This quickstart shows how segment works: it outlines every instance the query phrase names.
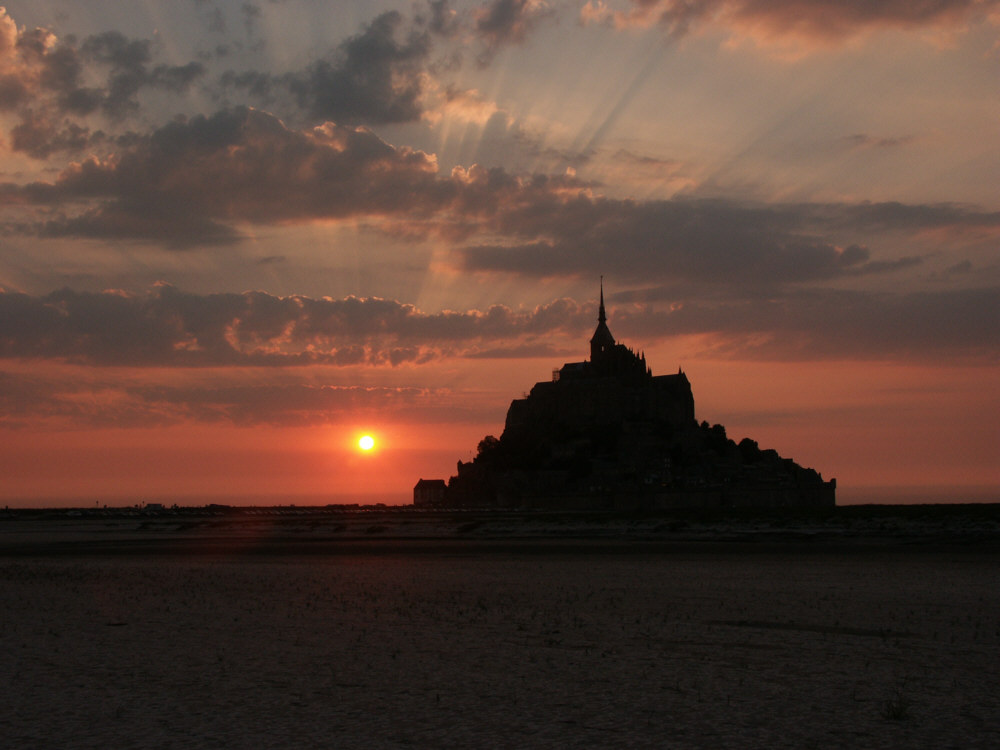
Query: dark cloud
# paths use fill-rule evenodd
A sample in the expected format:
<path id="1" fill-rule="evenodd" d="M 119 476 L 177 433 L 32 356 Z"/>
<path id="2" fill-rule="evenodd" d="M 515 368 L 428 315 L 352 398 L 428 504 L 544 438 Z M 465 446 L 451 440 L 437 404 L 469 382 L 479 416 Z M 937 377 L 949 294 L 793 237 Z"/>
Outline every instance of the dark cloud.
<path id="1" fill-rule="evenodd" d="M 0 292 L 0 357 L 57 359 L 92 365 L 151 367 L 166 366 L 293 366 L 318 363 L 333 365 L 397 365 L 407 362 L 421 363 L 444 357 L 474 355 L 491 348 L 529 346 L 567 332 L 582 336 L 594 312 L 562 299 L 528 312 L 517 312 L 498 305 L 484 311 L 423 313 L 410 305 L 378 298 L 315 299 L 298 296 L 278 297 L 262 293 L 196 295 L 183 293 L 169 286 L 161 286 L 142 296 L 115 292 L 85 293 L 65 289 L 42 297 Z"/>
<path id="2" fill-rule="evenodd" d="M 481 65 L 488 64 L 496 53 L 503 47 L 524 42 L 530 32 L 540 20 L 551 13 L 544 4 L 535 0 L 492 0 L 477 13 L 474 29 L 484 48 L 478 58 Z"/>
<path id="3" fill-rule="evenodd" d="M 970 273 L 974 270 L 971 261 L 965 260 L 948 267 L 945 271 L 945 275 L 962 275 Z"/>
<path id="4" fill-rule="evenodd" d="M 810 218 L 816 225 L 834 229 L 848 226 L 870 231 L 913 231 L 925 229 L 956 228 L 977 229 L 994 231 L 1000 227 L 1000 211 L 980 211 L 974 207 L 951 203 L 925 204 L 905 204 L 897 201 L 877 202 L 865 202 L 854 204 L 816 204 L 799 210 L 807 210 Z"/>
<path id="5" fill-rule="evenodd" d="M 854 149 L 877 148 L 895 148 L 905 146 L 914 142 L 915 137 L 911 135 L 892 137 L 877 137 L 866 134 L 861 133 L 848 136 L 842 140 Z"/>
<path id="6" fill-rule="evenodd" d="M 883 205 L 814 205 L 810 204 L 746 205 L 731 201 L 679 199 L 641 203 L 577 196 L 566 201 L 549 196 L 533 204 L 508 207 L 494 219 L 507 236 L 530 238 L 528 242 L 467 247 L 460 253 L 465 269 L 500 271 L 537 276 L 596 275 L 613 266 L 624 278 L 636 282 L 651 278 L 735 285 L 775 285 L 897 270 L 919 264 L 917 257 L 891 261 L 872 261 L 869 249 L 852 244 L 841 246 L 826 238 L 833 229 L 890 228 L 917 230 L 931 223 L 938 227 L 983 223 L 1000 228 L 1000 216 L 951 207 L 902 207 Z"/>
<path id="7" fill-rule="evenodd" d="M 0 8 L 0 108 L 17 113 L 21 119 L 11 132 L 11 147 L 39 159 L 60 151 L 74 152 L 94 144 L 88 124 L 75 120 L 99 113 L 115 122 L 139 109 L 139 93 L 146 88 L 180 94 L 206 73 L 204 66 L 196 61 L 177 66 L 155 62 L 151 40 L 128 38 L 114 30 L 88 37 L 81 42 L 71 35 L 60 40 L 48 29 L 18 29 L 13 19 Z"/>
<path id="8" fill-rule="evenodd" d="M 88 37 L 80 46 L 80 53 L 85 60 L 109 66 L 110 70 L 100 101 L 100 106 L 109 116 L 120 117 L 139 108 L 137 93 L 144 87 L 161 89 L 177 93 L 183 92 L 199 77 L 205 73 L 204 65 L 196 61 L 180 66 L 161 64 L 150 66 L 152 57 L 150 40 L 129 39 L 116 30 Z"/>
<path id="9" fill-rule="evenodd" d="M 432 33 L 446 38 L 455 36 L 460 30 L 460 22 L 458 13 L 450 7 L 450 0 L 431 0 L 427 4 L 426 11 L 418 10 L 414 21 L 419 25 L 426 26 Z"/>
<path id="10" fill-rule="evenodd" d="M 96 142 L 102 142 L 104 138 L 102 133 L 92 134 L 89 129 L 66 118 L 61 122 L 53 122 L 47 115 L 28 109 L 22 115 L 21 121 L 10 130 L 10 142 L 13 150 L 23 152 L 33 157 L 43 159 L 55 152 L 64 151 L 79 151 Z"/>
<path id="11" fill-rule="evenodd" d="M 251 70 L 226 72 L 219 78 L 223 89 L 237 90 L 259 103 L 268 104 L 287 92 L 313 122 L 330 120 L 343 124 L 379 124 L 417 121 L 422 115 L 425 77 L 433 49 L 432 36 L 447 33 L 453 22 L 446 3 L 431 3 L 427 17 L 419 14 L 414 22 L 395 11 L 383 12 L 358 33 L 341 42 L 331 54 L 310 64 L 303 70 L 280 74 L 274 74 Z"/>
<path id="12" fill-rule="evenodd" d="M 35 183 L 19 187 L 0 185 L 0 202 L 26 201 L 51 208 L 85 205 L 84 211 L 45 220 L 35 230 L 47 236 L 65 236 L 155 239 L 177 245 L 227 241 L 237 236 L 231 222 L 271 223 L 362 215 L 418 214 L 439 209 L 450 200 L 451 184 L 436 177 L 436 162 L 424 153 L 390 146 L 368 131 L 329 124 L 310 131 L 291 131 L 273 116 L 251 110 L 241 109 L 170 123 L 109 160 L 92 157 L 63 171 L 53 183 Z"/>
<path id="13" fill-rule="evenodd" d="M 803 41 L 825 43 L 838 42 L 869 31 L 885 29 L 960 28 L 972 20 L 986 17 L 1000 6 L 999 0 L 937 0 L 933 2 L 912 2 L 908 0 L 887 0 L 883 2 L 869 2 L 865 0 L 632 0 L 630 11 L 613 12 L 600 3 L 587 3 L 582 14 L 584 20 L 612 23 L 618 26 L 658 26 L 671 36 L 680 37 L 705 25 L 720 25 L 765 43 L 777 39 L 796 38 Z"/>
<path id="14" fill-rule="evenodd" d="M 222 74 L 219 81 L 223 91 L 237 90 L 257 105 L 268 106 L 290 95 L 296 106 L 314 123 L 329 120 L 344 124 L 374 125 L 418 121 L 425 115 L 428 80 L 437 78 L 441 71 L 453 69 L 461 65 L 462 51 L 454 48 L 436 51 L 436 41 L 462 39 L 478 50 L 477 61 L 485 66 L 503 46 L 522 43 L 540 19 L 551 13 L 538 0 L 494 0 L 476 11 L 460 13 L 452 9 L 448 0 L 433 0 L 415 8 L 412 18 L 393 10 L 380 14 L 358 32 L 340 43 L 329 54 L 300 70 L 277 74 L 255 70 L 230 70 Z"/>
<path id="15" fill-rule="evenodd" d="M 669 172 L 674 170 L 683 165 L 681 161 L 674 159 L 665 159 L 642 154 L 634 153 L 626 149 L 619 149 L 614 156 L 615 160 L 628 163 L 639 167 L 646 168 L 657 171 Z"/>
<path id="16" fill-rule="evenodd" d="M 673 300 L 669 310 L 646 307 L 623 309 L 615 314 L 616 326 L 643 338 L 669 331 L 673 334 L 711 334 L 715 354 L 735 359 L 782 360 L 837 359 L 929 361 L 940 365 L 977 363 L 996 364 L 1000 358 L 1000 287 L 927 292 L 894 293 L 823 289 L 790 292 L 769 298 L 710 298 L 681 301 L 682 289 L 662 290 L 664 299 Z M 646 290 L 647 301 L 659 297 L 656 290 Z"/>
<path id="17" fill-rule="evenodd" d="M 348 123 L 370 123 L 403 122 L 419 119 L 422 110 L 419 101 L 422 91 L 422 71 L 431 49 L 429 34 L 405 28 L 404 18 L 398 12 L 390 11 L 379 16 L 360 33 L 342 43 L 334 60 L 319 60 L 302 73 L 287 76 L 287 85 L 298 100 L 300 106 L 316 118 Z"/>
<path id="18" fill-rule="evenodd" d="M 252 3 L 244 2 L 240 7 L 240 11 L 243 17 L 244 25 L 247 35 L 252 36 L 255 32 L 258 24 L 262 15 L 262 11 L 260 7 Z"/>
<path id="19" fill-rule="evenodd" d="M 219 8 L 213 8 L 208 11 L 206 29 L 212 33 L 223 34 L 226 30 L 226 25 L 225 18 L 222 12 Z"/>
<path id="20" fill-rule="evenodd" d="M 162 204 L 139 195 L 132 198 L 124 198 L 74 215 L 45 220 L 33 228 L 40 237 L 116 240 L 144 240 L 165 242 L 172 247 L 182 247 L 232 244 L 240 240 L 242 236 L 231 227 L 205 217 L 196 212 L 187 213 L 175 203 Z"/>
<path id="21" fill-rule="evenodd" d="M 231 241 L 236 235 L 235 222 L 270 224 L 356 217 L 389 218 L 403 231 L 411 221 L 443 236 L 465 235 L 499 211 L 519 208 L 524 215 L 534 205 L 586 187 L 572 178 L 537 175 L 521 178 L 497 169 L 456 169 L 448 177 L 438 177 L 436 160 L 423 152 L 390 146 L 367 129 L 338 126 L 332 123 L 306 131 L 291 130 L 271 115 L 250 109 L 238 109 L 172 122 L 108 159 L 89 158 L 64 170 L 54 182 L 0 186 L 0 204 L 31 206 L 46 210 L 46 219 L 29 230 L 49 236 L 66 236 L 153 239 L 176 245 Z M 20 223 L 7 231 L 26 231 Z"/>

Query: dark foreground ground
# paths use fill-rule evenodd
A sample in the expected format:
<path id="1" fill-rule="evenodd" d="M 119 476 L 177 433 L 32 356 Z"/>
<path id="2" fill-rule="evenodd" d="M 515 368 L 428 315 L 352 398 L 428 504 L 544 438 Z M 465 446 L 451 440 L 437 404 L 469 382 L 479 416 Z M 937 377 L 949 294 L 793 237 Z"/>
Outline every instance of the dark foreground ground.
<path id="1" fill-rule="evenodd" d="M 699 547 L 719 551 L 723 545 L 744 545 L 749 549 L 763 549 L 774 545 L 807 549 L 896 547 L 991 549 L 1000 544 L 1000 505 L 970 504 L 962 505 L 869 505 L 810 510 L 675 511 L 638 513 L 441 510 L 418 510 L 412 507 L 217 507 L 0 510 L 0 556 L 211 554 L 221 555 L 382 554 L 389 552 L 430 553 L 467 548 L 474 552 L 584 550 L 625 554 Z"/>
<path id="2" fill-rule="evenodd" d="M 744 515 L 624 516 L 283 512 L 77 516 L 23 513 L 0 517 L 0 674 L 5 683 L 0 732 L 9 747 L 983 747 L 1000 747 L 1000 548 L 996 507 L 848 509 L 818 516 Z"/>

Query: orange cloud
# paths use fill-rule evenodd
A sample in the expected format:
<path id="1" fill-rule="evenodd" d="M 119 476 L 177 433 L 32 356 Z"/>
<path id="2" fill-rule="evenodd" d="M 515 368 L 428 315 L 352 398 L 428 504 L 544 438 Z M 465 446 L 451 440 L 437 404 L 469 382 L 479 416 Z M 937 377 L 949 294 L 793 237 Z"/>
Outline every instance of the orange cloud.
<path id="1" fill-rule="evenodd" d="M 941 31 L 959 30 L 976 21 L 995 19 L 1000 3 L 996 0 L 944 0 L 932 3 L 912 2 L 908 0 L 888 0 L 884 2 L 869 2 L 865 0 L 693 0 L 633 0 L 626 9 L 616 9 L 599 0 L 591 0 L 580 10 L 583 23 L 603 23 L 619 28 L 642 27 L 658 27 L 671 37 L 678 38 L 693 32 L 714 28 L 724 29 L 738 39 L 749 39 L 763 47 L 802 52 L 812 47 L 838 44 L 869 33 L 891 29 Z"/>

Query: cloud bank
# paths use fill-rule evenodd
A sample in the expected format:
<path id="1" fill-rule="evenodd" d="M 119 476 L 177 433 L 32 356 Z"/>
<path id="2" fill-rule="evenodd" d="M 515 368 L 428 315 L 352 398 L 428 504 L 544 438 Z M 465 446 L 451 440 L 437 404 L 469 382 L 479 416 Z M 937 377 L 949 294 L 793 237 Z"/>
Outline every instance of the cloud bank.
<path id="1" fill-rule="evenodd" d="M 280 297 L 260 292 L 200 295 L 186 293 L 164 284 L 143 295 L 118 292 L 86 293 L 63 290 L 40 297 L 0 292 L 0 357 L 54 359 L 99 366 L 163 367 L 216 366 L 389 365 L 425 363 L 445 357 L 474 356 L 486 349 L 546 341 L 550 336 L 569 333 L 582 335 L 593 313 L 568 300 L 557 300 L 526 313 L 496 305 L 484 311 L 422 313 L 411 305 L 378 298 L 315 299 L 300 296 Z"/>
<path id="2" fill-rule="evenodd" d="M 162 285 L 145 294 L 58 292 L 39 297 L 0 292 L 0 358 L 57 360 L 93 366 L 164 367 L 295 367 L 312 364 L 339 366 L 378 366 L 421 365 L 452 358 L 547 356 L 557 359 L 584 346 L 595 319 L 594 304 L 560 299 L 524 312 L 497 305 L 481 311 L 425 313 L 412 306 L 388 299 L 280 297 L 261 292 L 195 295 Z M 614 308 L 615 330 L 650 346 L 677 336 L 706 335 L 709 353 L 717 356 L 766 360 L 832 358 L 996 362 L 1000 349 L 1000 287 L 933 292 L 893 293 L 823 289 L 789 293 L 766 300 L 742 297 L 682 299 L 675 291 L 666 293 L 672 301 L 667 309 L 647 303 L 656 294 Z"/>

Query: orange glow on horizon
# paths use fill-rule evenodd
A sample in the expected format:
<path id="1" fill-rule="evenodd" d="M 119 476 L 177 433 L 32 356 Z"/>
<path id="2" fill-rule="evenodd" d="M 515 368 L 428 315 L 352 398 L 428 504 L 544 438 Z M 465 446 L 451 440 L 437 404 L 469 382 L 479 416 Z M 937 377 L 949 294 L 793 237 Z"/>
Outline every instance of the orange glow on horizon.
<path id="1" fill-rule="evenodd" d="M 395 420 L 392 413 L 343 413 L 343 421 L 310 426 L 197 424 L 141 427 L 67 428 L 55 419 L 30 427 L 0 427 L 1 507 L 63 503 L 77 498 L 129 504 L 142 500 L 200 504 L 206 498 L 236 504 L 355 502 L 361 495 L 380 502 L 409 504 L 417 478 L 447 478 L 456 472 L 456 461 L 472 461 L 479 439 L 503 433 L 505 405 L 545 371 L 544 362 L 481 364 L 473 360 L 469 370 L 492 388 L 458 389 L 449 396 L 462 420 Z M 772 363 L 707 360 L 663 346 L 646 350 L 656 374 L 674 371 L 679 362 L 693 382 L 697 419 L 723 424 L 734 441 L 748 437 L 838 481 L 838 501 L 864 500 L 863 487 L 997 487 L 998 474 L 991 449 L 996 443 L 996 424 L 982 417 L 982 394 L 995 393 L 995 368 L 840 362 L 783 363 L 778 371 Z M 363 451 L 358 441 L 367 434 L 376 442 L 372 450 Z M 489 367 L 510 380 L 494 386 Z M 503 402 L 501 406 L 482 407 L 485 398 Z M 138 383 L 146 373 L 132 373 Z"/>

